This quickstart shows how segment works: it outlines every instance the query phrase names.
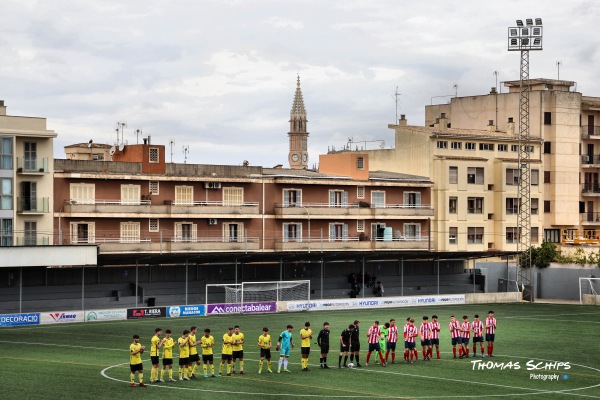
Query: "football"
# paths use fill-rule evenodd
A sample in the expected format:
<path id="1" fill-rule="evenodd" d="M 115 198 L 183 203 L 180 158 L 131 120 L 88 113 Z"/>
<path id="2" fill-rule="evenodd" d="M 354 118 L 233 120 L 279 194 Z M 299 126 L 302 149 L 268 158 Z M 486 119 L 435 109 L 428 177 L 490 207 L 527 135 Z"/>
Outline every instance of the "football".
<path id="1" fill-rule="evenodd" d="M 347 367 L 350 368 L 354 368 L 354 364 L 352 362 L 348 364 Z"/>

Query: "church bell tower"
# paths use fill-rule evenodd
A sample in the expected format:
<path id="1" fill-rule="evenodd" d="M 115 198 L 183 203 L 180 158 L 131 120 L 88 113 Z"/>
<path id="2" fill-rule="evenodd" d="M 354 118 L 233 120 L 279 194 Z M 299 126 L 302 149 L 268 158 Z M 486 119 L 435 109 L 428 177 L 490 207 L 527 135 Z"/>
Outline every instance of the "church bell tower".
<path id="1" fill-rule="evenodd" d="M 307 131 L 307 120 L 306 111 L 304 105 L 299 76 L 297 77 L 297 85 L 290 116 L 290 130 L 288 134 L 289 138 L 289 153 L 288 160 L 291 169 L 307 169 L 308 163 L 307 141 L 309 133 Z"/>

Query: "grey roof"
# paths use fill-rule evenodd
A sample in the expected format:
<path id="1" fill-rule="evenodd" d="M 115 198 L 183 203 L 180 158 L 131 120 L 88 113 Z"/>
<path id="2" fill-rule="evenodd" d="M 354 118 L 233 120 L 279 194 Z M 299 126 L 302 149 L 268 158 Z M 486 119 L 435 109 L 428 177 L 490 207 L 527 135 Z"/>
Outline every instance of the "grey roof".
<path id="1" fill-rule="evenodd" d="M 433 183 L 428 177 L 407 174 L 387 171 L 369 171 L 369 180 L 392 180 L 408 182 Z"/>

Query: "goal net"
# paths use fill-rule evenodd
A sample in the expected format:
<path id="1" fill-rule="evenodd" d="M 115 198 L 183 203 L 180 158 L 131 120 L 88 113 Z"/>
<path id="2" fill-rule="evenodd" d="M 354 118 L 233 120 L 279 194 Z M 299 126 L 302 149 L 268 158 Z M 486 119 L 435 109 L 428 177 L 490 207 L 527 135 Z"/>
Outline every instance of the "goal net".
<path id="1" fill-rule="evenodd" d="M 589 295 L 596 296 L 600 295 L 600 278 L 589 278 L 579 277 L 579 284 L 580 304 L 584 304 L 584 295 Z"/>
<path id="2" fill-rule="evenodd" d="M 263 302 L 292 301 L 304 301 L 308 304 L 310 300 L 310 280 L 303 280 L 299 281 L 281 281 L 259 282 L 246 282 L 239 284 L 206 284 L 206 304 L 222 303 L 243 305 L 243 304 Z"/>

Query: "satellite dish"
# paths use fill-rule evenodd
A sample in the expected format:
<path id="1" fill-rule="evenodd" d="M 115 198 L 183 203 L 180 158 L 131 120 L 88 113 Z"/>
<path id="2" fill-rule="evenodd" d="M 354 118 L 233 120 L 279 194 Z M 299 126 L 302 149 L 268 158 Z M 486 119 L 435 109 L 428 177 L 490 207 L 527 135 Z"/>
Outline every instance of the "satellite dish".
<path id="1" fill-rule="evenodd" d="M 119 151 L 122 152 L 123 152 L 125 145 L 126 144 L 122 143 L 119 145 Z"/>
<path id="2" fill-rule="evenodd" d="M 116 150 L 115 146 L 112 146 L 109 151 L 109 153 L 111 156 L 115 154 Z"/>

